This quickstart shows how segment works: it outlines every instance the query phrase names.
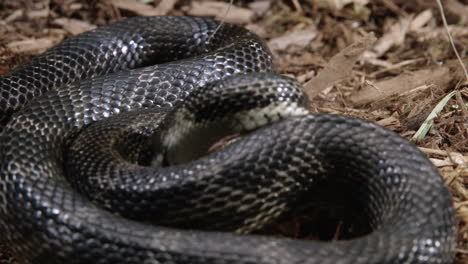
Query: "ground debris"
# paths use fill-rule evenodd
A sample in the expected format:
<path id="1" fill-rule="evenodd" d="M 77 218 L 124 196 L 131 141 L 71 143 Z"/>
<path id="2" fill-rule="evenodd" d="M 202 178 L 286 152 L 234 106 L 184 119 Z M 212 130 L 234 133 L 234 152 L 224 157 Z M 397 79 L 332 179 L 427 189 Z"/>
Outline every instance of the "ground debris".
<path id="1" fill-rule="evenodd" d="M 193 1 L 190 7 L 185 10 L 187 10 L 187 14 L 195 16 L 204 16 L 213 17 L 217 19 L 221 19 L 227 22 L 241 24 L 245 24 L 251 22 L 255 13 L 252 9 L 245 8 L 234 6 L 230 7 L 228 2 L 214 1 Z M 226 15 L 226 11 L 229 7 L 229 12 Z"/>
<path id="2" fill-rule="evenodd" d="M 32 1 L 3 1 L 0 6 L 0 75 L 5 73 L 67 37 L 128 16 L 141 15 L 160 15 L 164 14 L 208 16 L 243 25 L 257 33 L 269 43 L 277 63 L 279 72 L 296 78 L 305 85 L 312 102 L 312 111 L 348 115 L 372 121 L 390 129 L 409 139 L 413 136 L 435 106 L 449 93 L 456 92 L 434 119 L 434 123 L 425 137 L 416 143 L 440 171 L 452 193 L 459 223 L 459 243 L 456 264 L 468 263 L 468 86 L 445 33 L 436 1 L 416 0 L 384 0 L 380 1 L 358 0 L 319 0 L 315 1 L 289 0 L 270 1 L 266 0 L 235 1 L 226 17 L 228 1 L 176 0 L 114 0 L 92 1 L 70 0 L 36 0 Z M 468 2 L 464 0 L 447 0 L 443 2 L 449 29 L 464 63 L 468 66 Z M 347 55 L 346 48 L 352 45 L 372 32 L 377 40 L 367 42 L 352 56 Z M 296 234 L 301 226 L 295 218 L 288 225 L 279 227 L 279 233 Z M 0 263 L 7 263 L 6 250 L 0 246 Z M 302 237 L 317 238 L 314 234 Z"/>

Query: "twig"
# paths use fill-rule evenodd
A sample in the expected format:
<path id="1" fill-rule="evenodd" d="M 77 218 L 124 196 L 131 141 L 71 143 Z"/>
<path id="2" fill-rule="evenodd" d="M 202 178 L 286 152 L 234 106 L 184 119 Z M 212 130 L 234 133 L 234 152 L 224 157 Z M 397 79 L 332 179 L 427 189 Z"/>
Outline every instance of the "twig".
<path id="1" fill-rule="evenodd" d="M 443 6 L 440 0 L 436 0 L 440 10 L 442 20 L 447 34 L 452 47 L 455 54 L 461 66 L 464 71 L 466 79 L 466 82 L 468 82 L 468 71 L 461 58 L 454 43 L 454 41 L 451 34 L 450 34 L 444 11 Z"/>
<path id="2" fill-rule="evenodd" d="M 210 36 L 207 38 L 206 43 L 209 44 L 209 43 L 214 36 L 224 24 L 225 23 L 225 19 L 227 16 L 233 4 L 234 0 L 230 0 L 228 8 L 227 8 L 225 13 L 222 18 L 221 21 Z"/>
<path id="3" fill-rule="evenodd" d="M 378 70 L 370 74 L 369 73 L 369 78 L 374 78 L 378 75 L 383 73 L 401 68 L 408 65 L 423 61 L 425 59 L 421 58 L 417 58 L 419 59 L 415 59 L 403 61 L 399 63 L 392 65 L 380 70 Z"/>
<path id="4" fill-rule="evenodd" d="M 463 254 L 468 254 L 468 250 L 463 249 L 459 248 L 457 248 L 456 251 Z"/>
<path id="5" fill-rule="evenodd" d="M 447 95 L 437 104 L 412 138 L 411 141 L 416 141 L 420 140 L 425 137 L 425 136 L 434 123 L 433 119 L 440 113 L 449 100 L 456 94 L 456 91 L 453 91 Z M 453 50 L 457 58 L 457 59 L 465 73 L 466 81 L 468 84 L 468 72 L 457 50 L 452 37 L 449 30 L 444 11 L 443 6 L 440 0 L 436 0 L 438 5 L 443 23 L 450 42 Z"/>

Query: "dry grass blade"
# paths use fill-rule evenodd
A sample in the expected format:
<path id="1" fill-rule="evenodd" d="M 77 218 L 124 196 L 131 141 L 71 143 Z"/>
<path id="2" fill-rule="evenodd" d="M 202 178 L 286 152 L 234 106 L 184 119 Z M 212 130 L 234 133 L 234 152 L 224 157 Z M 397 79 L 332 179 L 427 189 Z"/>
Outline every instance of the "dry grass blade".
<path id="1" fill-rule="evenodd" d="M 412 141 L 418 141 L 423 139 L 432 126 L 434 122 L 434 118 L 436 118 L 438 114 L 442 111 L 449 100 L 455 95 L 456 91 L 453 91 L 447 95 L 437 104 L 417 131 L 412 138 Z"/>

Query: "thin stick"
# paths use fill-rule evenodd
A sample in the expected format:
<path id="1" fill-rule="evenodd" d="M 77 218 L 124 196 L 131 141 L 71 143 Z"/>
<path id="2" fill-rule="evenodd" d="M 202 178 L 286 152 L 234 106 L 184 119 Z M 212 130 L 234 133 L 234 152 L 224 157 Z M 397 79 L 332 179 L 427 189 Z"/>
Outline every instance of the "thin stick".
<path id="1" fill-rule="evenodd" d="M 441 112 L 446 104 L 456 93 L 456 91 L 453 91 L 447 95 L 437 104 L 423 123 L 418 130 L 413 136 L 411 140 L 416 141 L 423 139 L 427 133 L 434 123 L 433 119 Z M 466 79 L 466 82 L 468 82 L 468 72 L 457 50 L 452 37 L 449 30 L 442 4 L 440 0 L 436 0 L 440 11 L 442 20 L 447 34 L 453 50 L 461 66 L 464 71 Z"/>
<path id="2" fill-rule="evenodd" d="M 454 41 L 449 31 L 448 24 L 446 20 L 445 14 L 444 11 L 443 6 L 440 0 L 436 0 L 440 10 L 442 20 L 447 34 L 452 47 L 461 66 L 464 71 L 467 83 L 468 81 L 468 72 L 458 52 L 454 43 Z"/>
<path id="3" fill-rule="evenodd" d="M 234 0 L 230 0 L 229 5 L 225 12 L 221 21 L 210 36 L 207 39 L 206 43 L 209 44 L 210 41 L 223 25 L 224 25 L 225 21 L 226 18 L 233 4 Z"/>

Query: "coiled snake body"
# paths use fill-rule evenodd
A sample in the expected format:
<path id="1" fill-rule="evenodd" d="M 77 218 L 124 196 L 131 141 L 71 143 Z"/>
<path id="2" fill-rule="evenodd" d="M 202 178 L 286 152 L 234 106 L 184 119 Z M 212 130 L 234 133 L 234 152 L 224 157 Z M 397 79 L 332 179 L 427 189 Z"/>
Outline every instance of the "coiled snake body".
<path id="1" fill-rule="evenodd" d="M 307 100 L 300 86 L 288 78 L 273 74 L 270 52 L 254 34 L 236 26 L 225 24 L 210 38 L 219 22 L 207 19 L 188 17 L 137 17 L 128 19 L 70 38 L 23 66 L 0 78 L 0 119 L 2 123 L 0 165 L 0 242 L 6 242 L 22 263 L 356 263 L 450 263 L 453 258 L 455 242 L 454 216 L 450 195 L 437 171 L 423 154 L 409 142 L 390 131 L 362 120 L 341 116 L 307 114 Z M 339 201 L 358 213 L 364 230 L 352 239 L 330 242 L 307 241 L 230 233 L 224 231 L 235 230 L 241 233 L 257 229 L 317 197 L 332 201 L 339 194 L 344 197 Z M 211 145 L 225 136 L 236 133 L 246 134 L 218 151 L 208 154 Z"/>

